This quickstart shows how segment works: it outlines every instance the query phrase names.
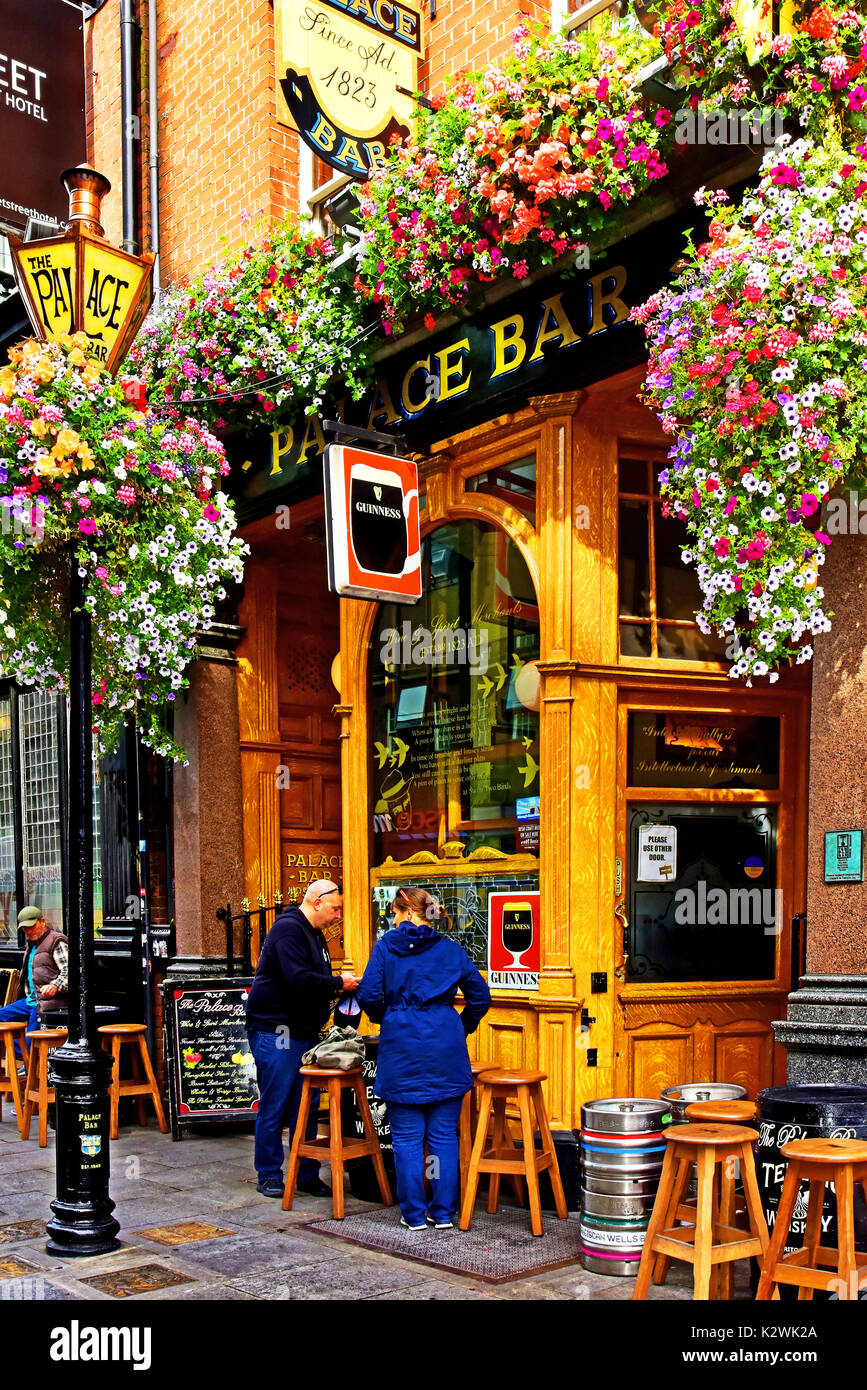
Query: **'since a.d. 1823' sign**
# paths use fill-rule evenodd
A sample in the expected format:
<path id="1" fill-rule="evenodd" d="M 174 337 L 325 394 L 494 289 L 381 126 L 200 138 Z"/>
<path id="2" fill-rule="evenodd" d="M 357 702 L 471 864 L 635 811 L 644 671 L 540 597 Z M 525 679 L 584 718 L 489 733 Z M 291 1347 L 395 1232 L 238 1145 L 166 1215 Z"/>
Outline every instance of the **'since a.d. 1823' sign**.
<path id="1" fill-rule="evenodd" d="M 278 119 L 297 128 L 304 142 L 334 169 L 357 180 L 367 180 L 371 169 L 382 163 L 392 135 L 407 136 L 414 109 L 413 99 L 403 93 L 416 91 L 418 60 L 422 50 L 422 22 L 418 10 L 399 0 L 275 0 Z"/>
<path id="2" fill-rule="evenodd" d="M 342 596 L 406 603 L 416 603 L 421 595 L 420 539 L 417 470 L 414 462 L 348 446 L 328 445 L 324 466 L 329 587 Z"/>

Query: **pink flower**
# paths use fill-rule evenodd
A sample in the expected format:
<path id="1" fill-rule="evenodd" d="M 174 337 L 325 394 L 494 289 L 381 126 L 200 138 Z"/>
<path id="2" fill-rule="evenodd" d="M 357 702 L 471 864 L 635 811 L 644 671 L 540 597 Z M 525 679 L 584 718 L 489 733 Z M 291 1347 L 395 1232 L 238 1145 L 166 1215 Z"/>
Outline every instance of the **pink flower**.
<path id="1" fill-rule="evenodd" d="M 90 517 L 85 517 L 79 520 L 78 527 L 79 531 L 87 535 L 92 535 L 96 529 L 96 522 L 94 518 Z"/>
<path id="2" fill-rule="evenodd" d="M 817 511 L 819 507 L 819 499 L 813 494 L 809 493 L 802 495 L 800 509 L 801 516 L 805 518 L 811 515 Z"/>
<path id="3" fill-rule="evenodd" d="M 213 504 L 209 503 L 204 509 L 203 514 L 208 521 L 215 522 L 220 518 L 220 512 Z"/>

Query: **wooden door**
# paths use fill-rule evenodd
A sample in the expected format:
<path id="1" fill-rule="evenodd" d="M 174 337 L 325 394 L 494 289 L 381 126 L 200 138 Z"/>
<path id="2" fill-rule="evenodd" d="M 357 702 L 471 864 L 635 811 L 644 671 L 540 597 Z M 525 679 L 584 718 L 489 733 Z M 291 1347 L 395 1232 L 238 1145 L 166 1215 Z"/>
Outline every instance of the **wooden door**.
<path id="1" fill-rule="evenodd" d="M 272 519 L 257 523 L 245 534 L 254 551 L 248 564 L 240 617 L 246 631 L 238 652 L 245 835 L 245 883 L 248 900 L 255 905 L 261 893 L 269 903 L 278 889 L 286 901 L 300 901 L 311 882 L 326 877 L 342 884 L 341 801 L 339 721 L 332 711 L 339 697 L 332 680 L 332 666 L 339 650 L 339 609 L 337 597 L 328 591 L 321 498 L 291 509 L 289 530 L 278 529 Z M 328 944 L 334 958 L 342 958 L 342 935 L 335 928 Z"/>
<path id="2" fill-rule="evenodd" d="M 803 800 L 797 799 L 804 770 L 796 750 L 804 732 L 805 704 L 797 691 L 785 698 L 676 693 L 622 693 L 619 717 L 620 802 L 617 852 L 623 875 L 617 918 L 612 914 L 615 937 L 615 1069 L 617 1094 L 656 1097 L 664 1089 L 682 1082 L 719 1080 L 743 1085 L 749 1094 L 785 1079 L 785 1053 L 774 1044 L 772 1022 L 786 1017 L 786 996 L 790 986 L 790 918 L 803 905 Z M 642 905 L 652 897 L 637 881 L 635 821 L 646 815 L 649 824 L 686 825 L 691 814 L 707 839 L 706 857 L 687 847 L 684 857 L 707 864 L 720 859 L 723 830 L 762 818 L 773 827 L 774 870 L 772 875 L 773 911 L 779 916 L 779 935 L 761 928 L 760 956 L 752 960 L 736 913 L 752 898 L 762 904 L 762 897 L 747 878 L 714 905 L 719 919 L 714 925 L 715 978 L 678 979 L 678 961 L 666 968 L 665 948 L 651 944 L 672 928 L 670 910 L 656 917 Z M 778 726 L 780 743 L 779 774 L 777 787 L 710 789 L 636 784 L 635 758 L 630 758 L 631 719 L 652 719 L 676 730 L 678 720 L 693 731 L 693 741 L 698 745 L 705 729 L 716 729 L 716 743 L 740 719 L 765 721 L 756 727 L 770 740 Z M 631 959 L 620 949 L 623 920 L 631 917 L 637 903 L 641 904 L 641 934 L 637 934 L 635 920 L 629 920 L 625 940 Z M 708 932 L 707 882 L 695 930 Z M 742 854 L 743 873 L 761 876 L 763 867 Z M 675 883 L 684 883 L 688 870 L 683 860 L 674 863 Z M 682 891 L 682 921 L 690 928 L 688 893 Z M 694 880 L 701 891 L 700 870 Z"/>

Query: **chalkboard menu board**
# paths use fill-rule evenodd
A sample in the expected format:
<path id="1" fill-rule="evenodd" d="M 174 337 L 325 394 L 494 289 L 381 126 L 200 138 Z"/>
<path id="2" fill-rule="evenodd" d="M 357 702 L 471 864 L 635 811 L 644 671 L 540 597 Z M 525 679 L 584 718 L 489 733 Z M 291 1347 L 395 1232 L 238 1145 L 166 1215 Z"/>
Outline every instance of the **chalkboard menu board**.
<path id="1" fill-rule="evenodd" d="M 245 1027 L 245 1004 L 252 978 L 205 980 L 167 980 L 163 985 L 172 1131 L 174 1139 L 182 1138 L 181 1127 L 199 1122 L 254 1120 L 259 1098 L 255 1066 Z"/>

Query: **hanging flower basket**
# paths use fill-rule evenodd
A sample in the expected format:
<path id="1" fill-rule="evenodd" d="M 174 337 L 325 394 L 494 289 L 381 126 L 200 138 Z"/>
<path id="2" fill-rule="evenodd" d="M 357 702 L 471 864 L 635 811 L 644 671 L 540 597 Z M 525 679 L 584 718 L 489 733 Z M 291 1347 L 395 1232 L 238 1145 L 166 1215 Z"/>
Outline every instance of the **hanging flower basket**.
<path id="1" fill-rule="evenodd" d="M 186 671 L 195 654 L 196 633 L 209 627 L 226 582 L 241 580 L 246 546 L 236 535 L 231 504 L 221 489 L 221 476 L 229 471 L 221 443 L 192 418 L 169 421 L 129 406 L 121 386 L 85 357 L 86 338 L 80 334 L 53 344 L 29 340 L 11 350 L 0 380 L 0 674 L 26 686 L 59 691 L 67 688 L 69 665 L 69 566 L 73 556 L 85 577 L 93 627 L 93 695 L 95 727 L 102 750 L 115 746 L 124 717 L 135 716 L 146 744 L 174 759 L 184 755 L 167 733 L 165 711 L 188 682 Z"/>
<path id="2" fill-rule="evenodd" d="M 632 315 L 645 325 L 651 351 L 645 399 L 657 409 L 664 429 L 676 437 L 669 465 L 660 475 L 665 509 L 685 521 L 690 540 L 683 560 L 695 565 L 704 600 L 698 626 L 730 637 L 731 676 L 776 676 L 775 666 L 790 659 L 800 663 L 812 656 L 811 638 L 830 629 L 818 576 L 830 538 L 818 525 L 822 500 L 840 483 L 864 483 L 867 400 L 867 165 L 863 146 L 853 153 L 785 138 L 764 159 L 760 186 L 737 208 L 718 206 L 709 225 L 710 240 L 689 252 L 687 268 L 673 287 L 653 297 Z M 726 195 L 711 195 L 704 200 L 713 205 Z"/>
<path id="3" fill-rule="evenodd" d="M 165 291 L 158 310 L 148 317 L 129 355 L 129 361 L 143 373 L 152 402 L 176 411 L 179 418 L 188 413 L 214 427 L 254 425 L 292 400 L 310 414 L 320 408 L 325 390 L 334 377 L 342 377 L 353 400 L 360 397 L 372 376 L 362 338 L 362 305 L 343 275 L 332 268 L 337 253 L 333 242 L 303 230 L 294 218 L 254 236 L 248 245 L 188 283 Z"/>
<path id="4" fill-rule="evenodd" d="M 693 106 L 701 100 L 714 109 L 759 107 L 764 112 L 777 107 L 785 116 L 797 117 L 805 134 L 822 141 L 830 125 L 862 134 L 867 125 L 863 112 L 867 106 L 867 15 L 859 12 L 860 7 L 804 1 L 791 6 L 768 0 L 758 16 L 731 0 L 672 0 L 656 27 L 667 56 L 675 63 Z M 771 8 L 777 16 L 777 33 L 772 32 Z M 751 19 L 756 27 L 751 31 L 747 22 Z"/>
<path id="5" fill-rule="evenodd" d="M 412 312 L 435 314 L 462 302 L 482 283 L 508 275 L 518 279 L 570 252 L 586 249 L 591 238 L 613 228 L 626 206 L 669 172 L 663 156 L 671 141 L 671 113 L 646 102 L 638 87 L 638 73 L 660 50 L 640 26 L 605 16 L 599 28 L 571 37 L 532 31 L 522 24 L 513 33 L 514 51 L 503 63 L 480 74 L 459 76 L 434 111 L 419 110 L 416 134 L 390 151 L 388 161 L 359 192 L 365 247 L 354 288 L 381 310 L 386 333 L 401 325 Z"/>

